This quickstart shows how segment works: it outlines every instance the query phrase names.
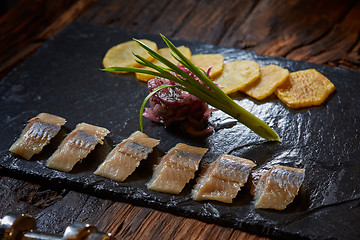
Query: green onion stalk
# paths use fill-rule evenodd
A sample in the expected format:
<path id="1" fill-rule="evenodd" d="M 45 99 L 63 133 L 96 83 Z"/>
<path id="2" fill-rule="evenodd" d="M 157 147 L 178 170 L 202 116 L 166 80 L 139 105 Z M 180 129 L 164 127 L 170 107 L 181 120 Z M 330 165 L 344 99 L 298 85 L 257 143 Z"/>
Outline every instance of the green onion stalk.
<path id="1" fill-rule="evenodd" d="M 178 50 L 171 41 L 161 34 L 160 34 L 162 38 L 172 52 L 172 56 L 181 64 L 191 71 L 197 78 L 201 80 L 203 84 L 173 63 L 137 39 L 133 39 L 153 57 L 163 63 L 167 67 L 162 67 L 154 64 L 141 56 L 134 54 L 137 57 L 136 62 L 144 66 L 149 66 L 152 70 L 128 67 L 113 67 L 101 69 L 105 71 L 121 71 L 143 73 L 152 75 L 171 80 L 172 81 L 179 85 L 162 85 L 150 93 L 143 101 L 140 111 L 140 122 L 141 132 L 143 129 L 143 122 L 142 117 L 146 102 L 150 99 L 150 97 L 158 91 L 167 87 L 176 87 L 193 95 L 214 107 L 226 113 L 245 125 L 257 134 L 267 140 L 272 141 L 280 141 L 280 137 L 274 130 L 261 120 L 237 104 L 214 83 L 203 70 L 197 67 Z"/>

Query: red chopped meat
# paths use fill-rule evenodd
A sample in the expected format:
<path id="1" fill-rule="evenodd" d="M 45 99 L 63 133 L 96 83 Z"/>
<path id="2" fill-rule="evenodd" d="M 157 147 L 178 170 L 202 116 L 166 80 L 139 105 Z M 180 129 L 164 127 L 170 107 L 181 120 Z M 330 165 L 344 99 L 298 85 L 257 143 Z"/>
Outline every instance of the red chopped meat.
<path id="1" fill-rule="evenodd" d="M 172 88 L 168 87 L 158 91 L 150 99 L 150 108 L 146 108 L 143 116 L 156 122 L 161 122 L 166 126 L 179 125 L 185 129 L 189 133 L 193 135 L 198 135 L 207 134 L 212 132 L 212 128 L 208 126 L 207 122 L 213 109 L 210 109 L 207 103 L 191 94 L 176 87 Z M 156 77 L 148 81 L 148 88 L 151 93 L 153 91 L 158 87 L 162 85 L 178 85 L 178 84 L 170 80 L 158 77 Z M 202 83 L 193 73 L 183 66 L 178 66 L 190 75 Z"/>

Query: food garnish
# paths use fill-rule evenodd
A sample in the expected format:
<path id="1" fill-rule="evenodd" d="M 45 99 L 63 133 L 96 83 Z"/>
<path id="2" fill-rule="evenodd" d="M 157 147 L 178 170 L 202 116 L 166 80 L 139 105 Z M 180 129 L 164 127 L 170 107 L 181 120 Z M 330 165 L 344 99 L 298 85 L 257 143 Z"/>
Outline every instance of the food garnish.
<path id="1" fill-rule="evenodd" d="M 152 179 L 147 183 L 147 187 L 151 190 L 167 193 L 175 194 L 179 194 L 188 182 L 195 176 L 195 172 L 198 170 L 199 164 L 203 156 L 207 151 L 209 149 L 205 148 L 196 147 L 181 143 L 178 143 L 176 146 L 169 150 L 167 154 L 161 158 L 160 163 L 156 166 L 154 170 Z"/>
<path id="2" fill-rule="evenodd" d="M 171 56 L 171 50 L 168 48 L 163 48 L 158 50 L 158 53 L 170 61 L 175 64 L 177 64 L 177 60 Z M 152 75 L 141 73 L 136 73 L 136 76 L 138 80 L 144 81 L 146 82 L 155 77 L 156 76 Z M 184 46 L 179 46 L 178 49 L 182 54 L 188 58 L 192 57 L 191 56 L 191 52 L 190 49 Z M 151 63 L 163 67 L 166 67 L 163 63 L 156 59 Z M 151 70 L 151 68 L 149 67 L 144 67 L 143 69 Z"/>
<path id="3" fill-rule="evenodd" d="M 217 77 L 222 73 L 224 64 L 224 57 L 220 54 L 199 54 L 191 56 L 191 62 L 196 66 L 199 68 L 207 71 L 210 67 L 211 69 L 209 75 L 210 78 L 213 79 Z"/>
<path id="4" fill-rule="evenodd" d="M 191 193 L 193 199 L 197 201 L 208 200 L 214 200 L 223 202 L 228 203 L 232 203 L 232 201 L 237 195 L 240 190 L 244 185 L 247 181 L 252 168 L 256 166 L 256 165 L 253 161 L 235 156 L 229 155 L 222 155 L 209 165 L 204 174 L 198 178 L 195 186 Z"/>
<path id="5" fill-rule="evenodd" d="M 260 67 L 260 69 L 261 77 L 254 82 L 246 86 L 242 91 L 248 95 L 258 100 L 261 100 L 269 96 L 275 91 L 277 87 L 283 83 L 285 81 L 286 81 L 289 75 L 289 71 L 276 65 L 268 65 Z"/>
<path id="6" fill-rule="evenodd" d="M 220 85 L 224 93 L 229 94 L 244 89 L 248 85 L 260 78 L 260 65 L 254 61 L 246 60 L 239 60 L 241 61 L 236 61 L 225 63 L 224 66 L 223 71 L 219 78 L 215 79 L 214 82 Z"/>
<path id="7" fill-rule="evenodd" d="M 283 84 L 279 86 L 275 92 L 276 96 L 289 107 L 295 109 L 313 106 L 317 105 L 321 105 L 327 98 L 331 93 L 335 91 L 335 87 L 333 83 L 327 78 L 316 70 L 314 69 L 304 70 L 290 73 L 289 78 Z"/>
<path id="8" fill-rule="evenodd" d="M 181 68 L 159 54 L 141 41 L 134 39 L 138 44 L 148 51 L 148 53 L 156 59 L 165 64 L 168 67 L 161 67 L 156 65 L 144 58 L 136 54 L 134 55 L 139 59 L 135 60 L 142 65 L 151 67 L 154 70 L 148 70 L 139 68 L 125 67 L 111 67 L 102 70 L 107 71 L 122 71 L 144 73 L 154 75 L 177 83 L 172 85 L 163 85 L 158 87 L 145 98 L 141 107 L 140 114 L 140 123 L 141 131 L 143 130 L 142 115 L 145 108 L 145 105 L 149 98 L 160 90 L 166 88 L 176 88 L 187 92 L 204 101 L 215 108 L 219 109 L 233 117 L 248 127 L 260 136 L 271 141 L 280 141 L 280 138 L 276 132 L 261 120 L 241 107 L 228 96 L 207 76 L 205 72 L 197 67 L 178 50 L 165 36 L 161 35 L 168 47 L 172 50 L 174 58 L 182 65 L 195 75 L 200 81 L 197 80 Z"/>
<path id="9" fill-rule="evenodd" d="M 143 116 L 148 118 L 155 122 L 160 122 L 167 126 L 175 126 L 194 136 L 202 136 L 211 133 L 214 129 L 210 126 L 208 126 L 208 119 L 214 110 L 209 108 L 207 103 L 185 91 L 175 88 L 177 87 L 172 88 L 168 87 L 160 90 L 151 96 L 150 101 L 150 108 L 146 108 Z M 149 92 L 152 92 L 159 87 L 166 85 L 176 85 L 176 83 L 170 80 L 158 77 L 156 77 L 148 82 L 148 86 Z M 197 80 L 200 80 L 187 69 L 182 66 L 178 66 Z"/>
<path id="10" fill-rule="evenodd" d="M 125 180 L 128 176 L 134 172 L 136 168 L 140 165 L 141 160 L 148 158 L 148 154 L 152 152 L 154 147 L 159 144 L 160 140 L 154 139 L 149 137 L 145 134 L 137 131 L 130 135 L 131 136 L 120 143 L 109 153 L 104 161 L 97 169 L 94 174 L 108 178 L 117 181 L 121 182 Z"/>
<path id="11" fill-rule="evenodd" d="M 147 53 L 147 51 L 142 48 L 137 44 L 133 41 L 128 41 L 117 45 L 109 49 L 105 55 L 103 59 L 103 64 L 105 68 L 117 66 L 132 67 L 140 67 L 141 65 L 135 61 L 135 57 L 134 54 L 141 56 L 147 60 L 152 61 L 153 57 Z M 157 49 L 157 44 L 151 40 L 142 39 L 141 41 L 145 43 L 150 48 L 156 51 Z M 127 73 L 122 71 L 118 73 Z"/>

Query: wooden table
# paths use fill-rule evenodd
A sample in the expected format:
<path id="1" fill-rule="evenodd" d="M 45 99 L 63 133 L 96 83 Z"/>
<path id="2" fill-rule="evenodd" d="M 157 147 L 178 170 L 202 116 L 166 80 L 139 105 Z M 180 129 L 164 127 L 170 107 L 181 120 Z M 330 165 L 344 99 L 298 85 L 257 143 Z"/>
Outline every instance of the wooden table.
<path id="1" fill-rule="evenodd" d="M 276 56 L 328 65 L 360 70 L 360 1 L 308 1 L 296 0 L 290 1 L 260 0 L 256 1 L 204 0 L 197 1 L 193 0 L 103 0 L 65 0 L 61 1 L 31 0 L 22 0 L 12 9 L 0 17 L 0 79 L 24 59 L 30 55 L 52 36 L 74 21 L 151 33 L 162 33 L 169 37 L 175 37 L 186 40 L 209 43 L 221 46 L 239 48 L 265 55 Z M 0 175 L 0 217 L 10 212 L 22 212 L 36 216 L 40 230 L 61 234 L 69 224 L 75 221 L 91 223 L 121 239 L 267 239 L 237 230 L 182 217 L 158 211 L 103 199 L 65 189 L 50 189 L 39 183 L 23 181 L 12 177 Z"/>

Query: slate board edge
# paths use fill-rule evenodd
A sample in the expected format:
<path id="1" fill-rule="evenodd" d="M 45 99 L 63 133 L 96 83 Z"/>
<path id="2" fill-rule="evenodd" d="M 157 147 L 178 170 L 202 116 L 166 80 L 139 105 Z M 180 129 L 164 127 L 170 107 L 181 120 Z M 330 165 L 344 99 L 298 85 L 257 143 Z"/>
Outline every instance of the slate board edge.
<path id="1" fill-rule="evenodd" d="M 45 178 L 40 174 L 36 174 L 30 170 L 15 168 L 6 164 L 6 154 L 1 154 L 0 165 L 0 172 L 1 176 L 5 176 L 17 179 L 31 182 L 36 184 L 40 184 L 44 187 L 58 191 L 65 190 L 69 190 L 91 195 L 103 199 L 110 199 L 110 200 L 123 202 L 137 206 L 149 208 L 188 218 L 192 218 L 211 224 L 216 224 L 221 226 L 239 229 L 239 230 L 265 237 L 280 239 L 291 239 L 295 240 L 299 239 L 319 239 L 322 237 L 316 236 L 310 237 L 305 237 L 299 234 L 295 234 L 290 232 L 276 230 L 276 226 L 268 225 L 265 227 L 260 224 L 250 224 L 243 221 L 237 222 L 235 225 L 232 221 L 221 219 L 213 220 L 198 213 L 184 210 L 181 212 L 175 210 L 177 210 L 175 206 L 171 206 L 165 207 L 155 199 L 147 198 L 142 198 L 140 201 L 138 198 L 134 198 L 125 191 L 130 187 L 122 186 L 118 186 L 118 192 L 110 192 L 109 190 L 96 188 L 96 184 L 88 184 L 82 185 L 76 182 L 70 182 L 63 178 Z M 135 191 L 133 187 L 131 191 Z M 140 191 L 138 188 L 136 191 Z"/>

